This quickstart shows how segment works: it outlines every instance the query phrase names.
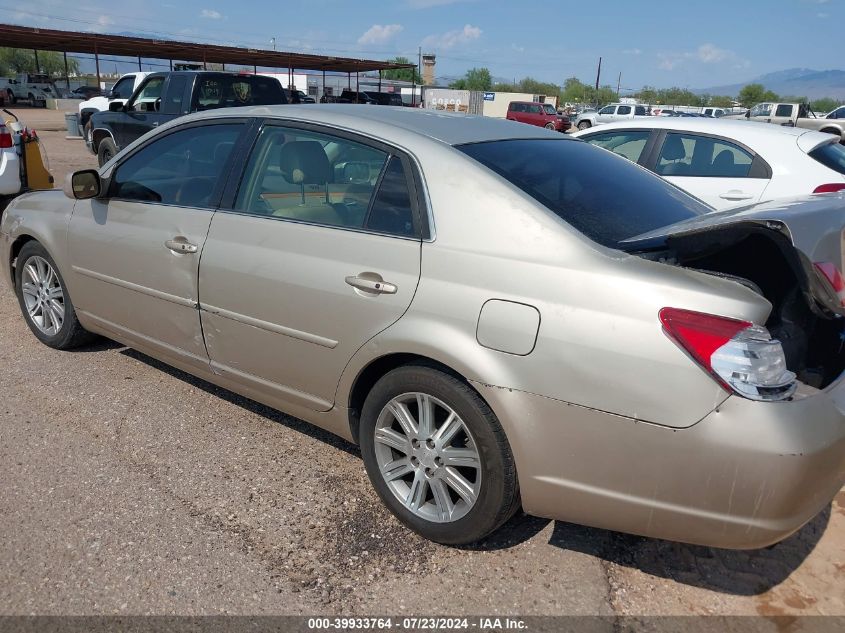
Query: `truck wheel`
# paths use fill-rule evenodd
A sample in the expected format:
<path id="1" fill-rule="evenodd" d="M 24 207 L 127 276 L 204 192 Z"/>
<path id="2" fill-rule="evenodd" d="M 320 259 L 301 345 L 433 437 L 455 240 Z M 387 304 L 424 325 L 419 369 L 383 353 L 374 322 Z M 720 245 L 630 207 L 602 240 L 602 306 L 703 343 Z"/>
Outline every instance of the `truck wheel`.
<path id="1" fill-rule="evenodd" d="M 30 104 L 32 107 L 36 107 L 37 103 L 35 97 L 32 93 L 28 93 L 28 100 Z"/>
<path id="2" fill-rule="evenodd" d="M 117 154 L 119 152 L 111 138 L 105 138 L 100 141 L 97 152 L 99 166 L 101 167 Z"/>
<path id="3" fill-rule="evenodd" d="M 591 123 L 588 121 L 580 121 L 577 126 L 579 130 L 583 130 L 587 129 L 591 127 Z"/>

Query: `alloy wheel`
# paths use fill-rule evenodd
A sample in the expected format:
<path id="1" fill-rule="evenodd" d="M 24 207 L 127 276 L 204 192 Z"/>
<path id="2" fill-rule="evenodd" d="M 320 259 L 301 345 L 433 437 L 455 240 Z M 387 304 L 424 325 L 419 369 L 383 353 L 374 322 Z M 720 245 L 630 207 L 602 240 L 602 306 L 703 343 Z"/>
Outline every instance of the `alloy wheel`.
<path id="1" fill-rule="evenodd" d="M 64 292 L 58 276 L 50 263 L 40 256 L 32 256 L 26 262 L 22 271 L 21 286 L 24 302 L 29 318 L 41 332 L 49 336 L 56 335 L 61 330 L 65 317 L 66 310 L 64 299 Z"/>
<path id="2" fill-rule="evenodd" d="M 439 523 L 455 521 L 463 517 L 474 507 L 479 495 L 481 484 L 481 461 L 477 446 L 467 426 L 453 408 L 440 400 L 426 393 L 412 392 L 396 396 L 383 407 L 376 422 L 374 440 L 376 461 L 380 473 L 393 495 L 413 514 L 426 520 Z"/>

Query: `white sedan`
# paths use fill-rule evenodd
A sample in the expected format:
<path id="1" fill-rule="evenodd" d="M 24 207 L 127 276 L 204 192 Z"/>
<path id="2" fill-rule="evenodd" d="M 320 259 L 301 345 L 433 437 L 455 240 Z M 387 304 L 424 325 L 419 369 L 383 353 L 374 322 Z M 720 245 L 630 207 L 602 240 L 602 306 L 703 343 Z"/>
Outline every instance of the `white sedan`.
<path id="1" fill-rule="evenodd" d="M 745 121 L 719 120 L 700 118 L 651 117 L 647 120 L 635 120 L 604 125 L 599 128 L 576 132 L 574 136 L 623 156 L 658 174 L 718 210 L 778 198 L 845 190 L 845 146 L 839 145 L 837 136 L 798 128 L 750 124 Z"/>
<path id="2" fill-rule="evenodd" d="M 12 132 L 4 123 L 0 118 L 0 212 L 4 208 L 6 197 L 18 194 L 21 188 L 20 169 L 20 163 L 14 143 Z"/>

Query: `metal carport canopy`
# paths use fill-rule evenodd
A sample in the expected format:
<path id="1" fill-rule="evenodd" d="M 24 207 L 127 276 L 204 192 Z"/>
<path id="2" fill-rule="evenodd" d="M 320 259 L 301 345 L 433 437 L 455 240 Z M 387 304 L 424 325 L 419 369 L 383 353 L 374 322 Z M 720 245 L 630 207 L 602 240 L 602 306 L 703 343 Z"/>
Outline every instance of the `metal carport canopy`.
<path id="1" fill-rule="evenodd" d="M 166 39 L 153 39 L 103 34 L 66 31 L 0 24 L 0 45 L 5 47 L 74 53 L 82 53 L 209 63 L 233 64 L 246 66 L 344 72 L 349 73 L 404 68 L 415 68 L 414 64 L 395 64 L 382 61 L 317 55 L 177 41 Z"/>

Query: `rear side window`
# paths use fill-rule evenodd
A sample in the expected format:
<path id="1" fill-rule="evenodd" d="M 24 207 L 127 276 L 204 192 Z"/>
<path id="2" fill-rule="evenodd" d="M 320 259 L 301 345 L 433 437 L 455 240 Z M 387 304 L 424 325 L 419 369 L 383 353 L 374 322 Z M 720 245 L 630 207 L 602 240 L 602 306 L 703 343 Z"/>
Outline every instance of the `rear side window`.
<path id="1" fill-rule="evenodd" d="M 647 143 L 651 132 L 650 130 L 632 130 L 628 131 L 608 132 L 596 134 L 584 139 L 589 143 L 613 152 L 626 158 L 634 162 L 638 162 Z"/>
<path id="2" fill-rule="evenodd" d="M 378 191 L 369 211 L 364 227 L 373 231 L 411 237 L 415 235 L 413 216 L 413 211 L 407 178 L 400 157 L 392 156 L 382 178 Z"/>
<path id="3" fill-rule="evenodd" d="M 248 75 L 244 76 L 236 75 L 221 75 L 217 76 L 200 76 L 197 80 L 197 85 L 194 91 L 194 101 L 192 105 L 194 110 L 204 110 L 216 108 L 263 105 L 284 104 L 287 100 L 279 82 L 276 78 Z"/>
<path id="4" fill-rule="evenodd" d="M 638 116 L 644 116 L 646 115 L 646 111 L 644 106 L 636 106 L 635 109 L 635 115 Z"/>
<path id="5" fill-rule="evenodd" d="M 617 114 L 622 115 L 626 115 L 631 113 L 632 109 L 630 106 L 619 106 L 617 110 Z"/>
<path id="6" fill-rule="evenodd" d="M 816 148 L 809 153 L 810 156 L 823 165 L 841 174 L 845 174 L 845 147 L 838 143 L 834 142 Z"/>
<path id="7" fill-rule="evenodd" d="M 742 178 L 750 176 L 754 156 L 735 144 L 715 138 L 691 134 L 667 133 L 655 169 L 656 173 L 666 176 L 707 177 Z"/>
<path id="8" fill-rule="evenodd" d="M 775 116 L 780 117 L 790 117 L 792 114 L 792 106 L 788 104 L 781 104 L 776 107 Z"/>
<path id="9" fill-rule="evenodd" d="M 129 99 L 132 95 L 134 84 L 134 77 L 126 77 L 117 82 L 112 89 L 112 98 L 119 99 Z"/>
<path id="10" fill-rule="evenodd" d="M 457 146 L 461 151 L 478 161 L 529 195 L 592 240 L 608 247 L 617 247 L 619 242 L 634 236 L 711 211 L 707 206 L 672 185 L 625 160 L 585 143 L 571 140 L 534 139 L 495 141 Z"/>

